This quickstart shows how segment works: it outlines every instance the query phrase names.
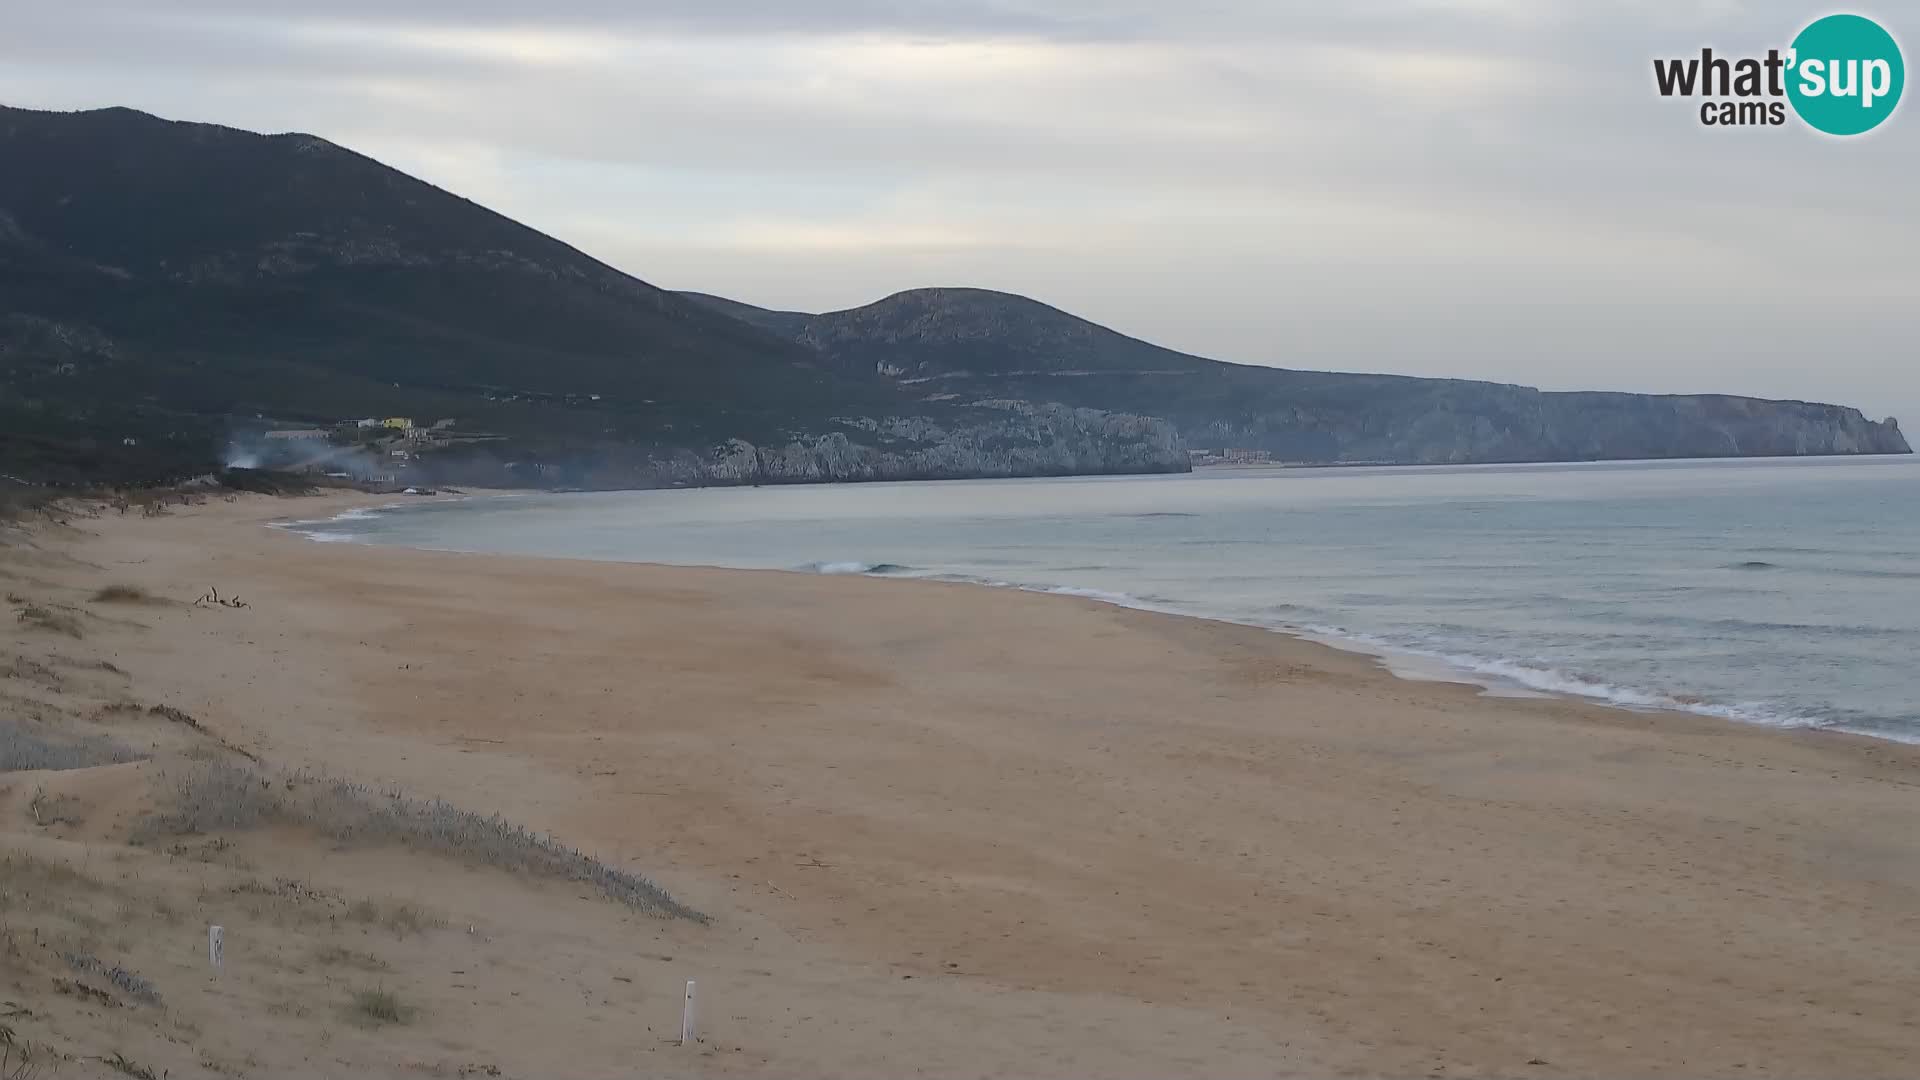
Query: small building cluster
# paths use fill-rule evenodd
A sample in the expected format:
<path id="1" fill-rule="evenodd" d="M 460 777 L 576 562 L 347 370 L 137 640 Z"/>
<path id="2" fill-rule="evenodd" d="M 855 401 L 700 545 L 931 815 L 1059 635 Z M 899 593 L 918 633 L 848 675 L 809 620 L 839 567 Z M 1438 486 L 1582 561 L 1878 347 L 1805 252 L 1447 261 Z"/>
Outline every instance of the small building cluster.
<path id="1" fill-rule="evenodd" d="M 1269 464 L 1273 461 L 1271 451 L 1246 448 L 1227 448 L 1218 450 L 1210 449 L 1192 449 L 1188 451 L 1191 464 L 1195 466 L 1225 464 Z"/>
<path id="2" fill-rule="evenodd" d="M 375 418 L 365 418 L 353 422 L 355 427 L 362 430 L 382 429 L 399 431 L 405 433 L 409 433 L 416 429 L 412 418 L 402 417 L 390 417 L 385 419 Z M 442 421 L 442 423 L 450 426 L 453 421 Z"/>
<path id="3" fill-rule="evenodd" d="M 273 442 L 320 442 L 336 444 L 362 444 L 400 440 L 411 442 L 451 441 L 454 419 L 440 419 L 429 427 L 421 427 L 410 417 L 388 417 L 342 421 L 329 428 L 276 429 L 265 432 L 264 437 Z"/>
<path id="4" fill-rule="evenodd" d="M 320 474 L 339 479 L 348 477 L 385 483 L 393 483 L 423 451 L 452 444 L 493 441 L 503 436 L 465 431 L 455 434 L 455 419 L 442 419 L 423 427 L 409 417 L 392 417 L 343 420 L 330 427 L 289 428 L 264 431 L 256 453 L 263 466 Z"/>

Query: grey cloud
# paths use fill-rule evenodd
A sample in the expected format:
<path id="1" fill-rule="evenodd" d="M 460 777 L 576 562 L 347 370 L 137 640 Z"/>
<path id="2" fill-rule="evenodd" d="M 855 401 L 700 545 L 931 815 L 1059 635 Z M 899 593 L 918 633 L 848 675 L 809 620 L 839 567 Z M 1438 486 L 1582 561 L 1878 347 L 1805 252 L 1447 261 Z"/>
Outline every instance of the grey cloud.
<path id="1" fill-rule="evenodd" d="M 1140 17 L 1101 14 L 1101 5 L 919 2 L 911 0 L 809 0 L 803 3 L 757 0 L 715 3 L 704 0 L 552 0 L 535 8 L 515 0 L 417 0 L 403 5 L 381 0 L 335 0 L 318 8 L 310 0 L 174 0 L 164 10 L 175 19 L 242 18 L 269 21 L 327 20 L 359 23 L 507 27 L 541 26 L 619 31 L 643 30 L 684 33 L 816 35 L 861 32 L 894 32 L 933 35 L 1002 34 L 1082 38 L 1114 36 L 1141 25 Z M 153 14 L 154 6 L 144 0 L 69 0 L 67 10 L 108 16 L 139 17 Z"/>
<path id="2" fill-rule="evenodd" d="M 1174 4 L 1158 0 L 652 0 L 550 0 L 534 9 L 519 0 L 333 0 L 318 7 L 309 0 L 171 0 L 161 9 L 146 0 L 65 0 L 62 12 L 97 29 L 115 19 L 152 20 L 156 15 L 178 22 L 244 19 L 275 23 L 321 20 L 376 25 L 431 25 L 503 28 L 538 26 L 616 32 L 777 36 L 825 36 L 854 33 L 885 33 L 930 38 L 1023 37 L 1071 42 L 1270 39 L 1457 48 L 1488 52 L 1525 51 L 1545 39 L 1572 42 L 1610 33 L 1621 24 L 1619 9 L 1565 0 L 1516 0 L 1503 11 L 1494 5 L 1413 0 L 1352 0 L 1339 4 L 1293 4 L 1262 0 L 1200 0 Z M 1659 15 L 1657 23 L 1684 30 L 1716 24 L 1760 28 L 1777 19 L 1783 32 L 1804 14 L 1786 0 L 1746 4 L 1738 21 L 1689 15 L 1724 5 L 1676 3 L 1637 5 Z"/>

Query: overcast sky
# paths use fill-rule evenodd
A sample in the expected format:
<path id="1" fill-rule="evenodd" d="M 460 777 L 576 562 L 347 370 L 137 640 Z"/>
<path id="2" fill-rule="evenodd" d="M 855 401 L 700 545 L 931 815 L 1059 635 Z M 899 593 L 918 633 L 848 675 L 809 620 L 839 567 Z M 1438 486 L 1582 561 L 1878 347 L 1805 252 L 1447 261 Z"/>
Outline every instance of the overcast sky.
<path id="1" fill-rule="evenodd" d="M 705 290 L 768 306 L 812 310 L 852 307 L 916 285 L 970 285 L 1024 293 L 1162 345 L 1245 363 L 1487 378 L 1557 388 L 1731 392 L 1837 401 L 1920 425 L 1920 105 L 1910 102 L 1874 135 L 1843 142 L 1799 128 L 1703 129 L 1693 106 L 1653 93 L 1652 58 L 1781 48 L 1824 5 L 1766 0 L 820 0 L 0 0 L 0 103 L 51 109 L 127 105 L 172 118 L 322 135 L 506 213 L 660 286 Z M 1875 14 L 1915 52 L 1920 11 L 1884 0 Z"/>

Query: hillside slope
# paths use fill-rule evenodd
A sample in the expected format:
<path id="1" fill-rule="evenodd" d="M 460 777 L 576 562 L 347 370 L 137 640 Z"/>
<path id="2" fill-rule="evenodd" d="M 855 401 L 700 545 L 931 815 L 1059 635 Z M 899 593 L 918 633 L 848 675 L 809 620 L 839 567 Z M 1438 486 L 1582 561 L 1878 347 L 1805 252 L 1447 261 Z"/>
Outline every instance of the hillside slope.
<path id="1" fill-rule="evenodd" d="M 1265 449 L 1281 460 L 1433 462 L 1905 451 L 1898 429 L 1833 406 L 1720 397 L 1552 394 L 1500 384 L 1241 367 L 1166 350 L 1015 295 L 964 289 L 918 290 L 824 316 L 761 309 L 717 297 L 664 291 L 467 200 L 312 135 L 264 135 L 116 109 L 54 114 L 0 107 L 0 448 L 0 480 L 152 480 L 205 470 L 271 428 L 333 428 L 330 461 L 358 417 L 408 416 L 455 433 L 357 458 L 354 468 L 411 482 L 528 483 L 600 487 L 1185 470 L 1188 446 Z"/>
<path id="2" fill-rule="evenodd" d="M 259 414 L 305 423 L 398 412 L 461 417 L 476 426 L 550 439 L 693 440 L 765 434 L 791 417 L 893 397 L 882 388 L 820 372 L 805 351 L 602 265 L 564 244 L 324 140 L 302 135 L 263 136 L 204 124 L 171 123 L 123 109 L 71 114 L 0 110 L 0 292 L 0 337 L 11 394 L 40 403 L 37 427 L 108 428 L 151 439 L 181 428 L 195 442 L 226 416 Z"/>
<path id="3" fill-rule="evenodd" d="M 1172 421 L 1190 446 L 1256 448 L 1290 461 L 1423 463 L 1910 452 L 1895 422 L 1868 422 L 1855 408 L 1717 395 L 1666 396 L 1592 392 L 1556 393 L 1515 385 L 1460 380 L 1306 371 L 1231 364 L 1185 354 L 1134 339 L 1024 297 L 978 289 L 920 289 L 897 294 L 863 307 L 808 317 L 686 294 L 819 352 L 824 364 L 842 372 L 880 374 L 904 385 L 963 395 L 1000 396 L 1159 416 Z"/>
<path id="4" fill-rule="evenodd" d="M 1101 418 L 929 405 L 885 379 L 824 367 L 815 351 L 633 278 L 550 237 L 332 143 L 307 135 L 264 136 L 212 125 L 170 122 L 123 108 L 66 114 L 0 109 L 0 471 L 136 476 L 206 466 L 236 426 L 321 426 L 368 415 L 452 419 L 460 430 L 503 436 L 479 452 L 426 455 L 462 480 L 494 480 L 504 457 L 536 468 L 545 482 L 623 486 L 673 479 L 803 479 L 906 475 L 1003 475 L 1030 472 L 1186 467 L 1170 440 L 1109 446 Z M 925 421 L 888 447 L 846 445 L 847 435 L 903 416 Z M 737 463 L 742 448 L 776 447 L 785 473 Z M 708 476 L 715 448 L 729 448 L 728 477 Z M 827 436 L 837 463 L 816 458 L 810 447 Z"/>

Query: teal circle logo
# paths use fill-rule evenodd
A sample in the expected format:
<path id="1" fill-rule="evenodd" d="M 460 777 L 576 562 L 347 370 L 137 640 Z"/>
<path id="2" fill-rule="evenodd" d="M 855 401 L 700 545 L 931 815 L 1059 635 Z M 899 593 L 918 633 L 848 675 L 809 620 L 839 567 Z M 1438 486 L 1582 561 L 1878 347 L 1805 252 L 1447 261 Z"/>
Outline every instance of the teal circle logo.
<path id="1" fill-rule="evenodd" d="M 1873 20 L 1854 14 L 1835 14 L 1819 19 L 1805 27 L 1792 42 L 1787 95 L 1797 115 L 1813 129 L 1835 136 L 1854 136 L 1870 131 L 1885 121 L 1897 108 L 1904 86 L 1904 61 L 1900 48 L 1890 33 Z"/>

